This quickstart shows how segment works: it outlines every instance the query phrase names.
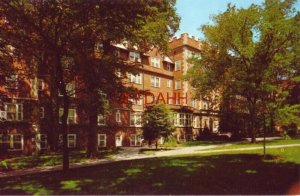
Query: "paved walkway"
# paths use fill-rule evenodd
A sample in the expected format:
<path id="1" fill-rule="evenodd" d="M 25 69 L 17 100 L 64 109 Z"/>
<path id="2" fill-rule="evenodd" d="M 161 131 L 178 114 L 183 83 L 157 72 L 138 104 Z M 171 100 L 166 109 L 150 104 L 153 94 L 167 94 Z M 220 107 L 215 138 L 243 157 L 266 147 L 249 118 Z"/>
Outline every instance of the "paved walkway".
<path id="1" fill-rule="evenodd" d="M 214 150 L 213 148 L 232 145 L 232 144 L 225 144 L 221 145 L 197 146 L 191 147 L 187 147 L 177 148 L 165 151 L 158 151 L 151 155 L 141 154 L 139 152 L 141 148 L 126 148 L 120 153 L 116 155 L 112 158 L 108 158 L 97 160 L 92 160 L 88 162 L 82 163 L 76 163 L 70 164 L 70 168 L 76 168 L 89 167 L 89 166 L 105 164 L 115 162 L 130 160 L 146 159 L 149 158 L 162 157 L 179 155 L 196 154 L 208 153 L 219 152 L 227 152 L 240 151 L 255 150 L 263 149 L 263 147 L 248 147 L 233 149 L 218 149 Z M 62 170 L 62 166 L 49 166 L 47 167 L 40 167 L 27 169 L 23 169 L 7 172 L 0 172 L 0 178 L 16 176 L 20 176 L 29 174 L 33 174 L 45 172 L 56 171 Z M 267 149 L 294 147 L 300 146 L 300 144 L 288 144 L 286 145 L 281 145 L 267 146 Z"/>

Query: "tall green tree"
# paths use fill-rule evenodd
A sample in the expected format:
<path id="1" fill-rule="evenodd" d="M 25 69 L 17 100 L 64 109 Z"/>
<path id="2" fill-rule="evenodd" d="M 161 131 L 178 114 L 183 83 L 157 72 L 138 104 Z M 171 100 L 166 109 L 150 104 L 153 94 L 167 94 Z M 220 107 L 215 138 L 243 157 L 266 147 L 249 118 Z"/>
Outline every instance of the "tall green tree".
<path id="1" fill-rule="evenodd" d="M 238 104 L 237 109 L 247 114 L 249 122 L 248 131 L 254 143 L 259 126 L 259 115 L 265 112 L 266 104 L 273 102 L 277 107 L 282 107 L 278 102 L 269 100 L 271 95 L 276 97 L 284 96 L 285 92 L 278 90 L 282 85 L 284 81 L 291 80 L 295 77 L 299 69 L 299 63 L 295 63 L 299 55 L 299 29 L 300 25 L 299 14 L 293 7 L 295 0 L 266 0 L 262 5 L 252 5 L 247 8 L 238 8 L 229 4 L 227 10 L 223 13 L 212 17 L 213 23 L 210 25 L 203 25 L 201 28 L 204 34 L 202 59 L 192 59 L 194 66 L 189 72 L 190 81 L 194 87 L 198 88 L 200 94 L 206 95 L 213 89 L 218 91 L 225 97 L 233 97 L 245 104 Z"/>
<path id="2" fill-rule="evenodd" d="M 166 105 L 162 104 L 156 104 L 158 105 L 148 106 L 146 111 L 144 112 L 142 122 L 143 120 L 143 135 L 145 140 L 147 140 L 149 145 L 154 141 L 155 141 L 156 147 L 157 150 L 158 143 L 158 139 L 161 137 L 167 138 L 171 133 L 174 129 L 174 127 L 171 119 L 172 119 L 173 116 L 171 110 Z"/>
<path id="3" fill-rule="evenodd" d="M 115 74 L 117 69 L 123 69 L 122 72 L 126 72 L 126 66 L 120 66 L 125 63 L 120 59 L 111 56 L 112 49 L 111 44 L 127 42 L 129 48 L 135 46 L 142 51 L 146 51 L 153 47 L 157 47 L 166 52 L 168 40 L 178 28 L 179 18 L 175 12 L 175 1 L 139 1 L 135 2 L 127 1 L 39 1 L 4 0 L 0 6 L 1 15 L 5 16 L 8 22 L 0 28 L 1 36 L 11 45 L 15 48 L 15 56 L 19 56 L 21 59 L 25 56 L 35 57 L 43 67 L 47 67 L 50 74 L 54 76 L 53 87 L 54 94 L 58 94 L 58 89 L 63 96 L 64 111 L 62 117 L 63 142 L 64 154 L 64 168 L 68 169 L 67 128 L 67 118 L 70 101 L 70 95 L 66 87 L 69 80 L 79 79 L 87 88 L 81 91 L 87 94 L 89 106 L 87 109 L 89 113 L 89 138 L 88 153 L 92 157 L 96 150 L 96 139 L 97 113 L 104 111 L 102 96 L 104 92 L 110 96 L 117 86 L 122 87 L 120 80 Z M 103 46 L 99 53 L 95 54 L 95 46 Z"/>

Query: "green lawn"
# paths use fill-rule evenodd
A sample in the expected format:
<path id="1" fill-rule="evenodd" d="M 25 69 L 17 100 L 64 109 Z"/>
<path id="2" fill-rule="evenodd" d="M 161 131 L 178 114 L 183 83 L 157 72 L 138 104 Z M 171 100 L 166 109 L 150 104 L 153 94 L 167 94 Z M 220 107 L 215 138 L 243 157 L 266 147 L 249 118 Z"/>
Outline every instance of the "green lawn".
<path id="1" fill-rule="evenodd" d="M 263 147 L 263 141 L 260 141 L 255 143 L 251 143 L 248 141 L 242 141 L 244 142 L 239 142 L 232 144 L 234 145 L 225 146 L 221 146 L 213 149 L 235 149 L 239 148 L 254 147 Z M 266 145 L 267 147 L 270 146 L 283 145 L 296 144 L 300 144 L 300 140 L 299 138 L 296 138 L 292 139 L 279 139 L 268 141 L 266 141 Z"/>
<path id="2" fill-rule="evenodd" d="M 18 177 L 0 179 L 0 194 L 286 194 L 293 184 L 299 180 L 300 155 L 300 147 L 291 147 L 287 148 L 283 148 L 268 150 L 269 155 L 264 160 L 260 151 L 230 152 L 225 154 L 215 153 L 173 157 L 126 161 L 78 169 L 73 169 L 66 173 L 58 172 L 45 173 L 41 174 Z"/>
<path id="3" fill-rule="evenodd" d="M 62 154 L 53 153 L 49 153 L 51 154 L 36 156 L 25 156 L 15 157 L 7 159 L 0 161 L 0 171 L 3 170 L 9 169 L 10 170 L 14 170 L 28 168 L 40 167 L 49 166 L 61 165 L 62 163 Z M 70 163 L 79 163 L 91 161 L 92 160 L 86 157 L 86 153 L 82 151 L 72 151 L 74 152 L 70 152 Z M 120 149 L 109 149 L 111 150 L 106 150 L 100 151 L 96 158 L 107 158 L 112 156 L 118 153 Z"/>

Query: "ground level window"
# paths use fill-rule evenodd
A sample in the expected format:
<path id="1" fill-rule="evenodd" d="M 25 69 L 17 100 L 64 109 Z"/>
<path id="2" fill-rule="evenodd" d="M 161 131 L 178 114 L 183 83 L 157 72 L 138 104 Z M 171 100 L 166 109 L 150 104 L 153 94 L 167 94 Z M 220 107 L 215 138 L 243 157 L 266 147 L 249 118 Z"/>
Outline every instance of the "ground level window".
<path id="1" fill-rule="evenodd" d="M 142 139 L 142 135 L 131 134 L 130 139 L 130 146 L 141 146 L 143 138 Z"/>
<path id="2" fill-rule="evenodd" d="M 122 143 L 123 139 L 122 135 L 116 135 L 115 138 L 115 143 L 116 147 L 118 147 L 122 146 Z"/>
<path id="3" fill-rule="evenodd" d="M 0 144 L 4 145 L 4 149 L 5 148 L 9 150 L 23 150 L 24 141 L 23 140 L 23 135 L 21 134 L 1 134 L 0 137 Z"/>
<path id="4" fill-rule="evenodd" d="M 45 134 L 37 134 L 36 139 L 36 144 L 38 149 L 47 149 L 47 135 Z"/>
<path id="5" fill-rule="evenodd" d="M 98 134 L 98 148 L 101 148 L 106 147 L 106 134 Z"/>
<path id="6" fill-rule="evenodd" d="M 76 146 L 76 134 L 67 134 L 67 144 L 68 148 L 75 148 Z M 63 145 L 63 136 L 61 133 L 59 136 L 59 141 L 60 145 Z"/>

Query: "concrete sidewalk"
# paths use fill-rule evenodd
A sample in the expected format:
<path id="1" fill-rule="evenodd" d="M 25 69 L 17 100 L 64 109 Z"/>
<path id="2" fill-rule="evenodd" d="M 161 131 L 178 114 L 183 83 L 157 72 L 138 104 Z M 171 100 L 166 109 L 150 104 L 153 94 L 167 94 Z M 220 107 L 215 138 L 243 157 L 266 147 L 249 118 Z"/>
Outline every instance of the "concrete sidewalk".
<path id="1" fill-rule="evenodd" d="M 139 153 L 140 148 L 125 148 L 121 153 L 116 155 L 112 158 L 107 158 L 99 160 L 92 160 L 88 162 L 82 163 L 76 163 L 70 164 L 70 168 L 80 168 L 98 165 L 111 163 L 116 162 L 130 160 L 135 160 L 152 158 L 174 156 L 178 155 L 199 154 L 219 152 L 230 152 L 239 151 L 256 150 L 263 149 L 263 147 L 249 147 L 233 149 L 223 149 L 213 150 L 213 148 L 232 145 L 233 144 L 226 144 L 224 145 L 214 145 L 204 146 L 184 147 L 166 151 L 158 151 L 153 154 L 149 155 Z M 55 171 L 61 171 L 63 166 L 59 165 L 57 166 L 39 167 L 27 169 L 23 169 L 7 172 L 0 172 L 0 178 L 18 176 L 41 173 Z M 292 147 L 300 147 L 300 144 L 289 144 L 285 145 L 281 145 L 267 146 L 267 149 L 281 148 Z"/>

